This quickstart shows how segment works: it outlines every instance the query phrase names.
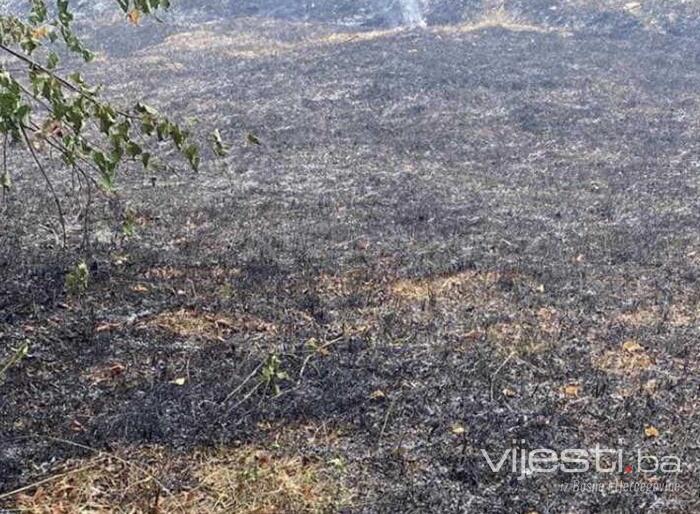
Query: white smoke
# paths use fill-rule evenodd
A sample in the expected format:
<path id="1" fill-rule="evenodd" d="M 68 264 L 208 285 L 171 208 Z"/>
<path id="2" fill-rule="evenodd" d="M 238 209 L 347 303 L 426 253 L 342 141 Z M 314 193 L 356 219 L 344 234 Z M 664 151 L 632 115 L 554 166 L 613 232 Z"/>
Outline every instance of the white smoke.
<path id="1" fill-rule="evenodd" d="M 424 14 L 427 2 L 427 0 L 399 0 L 399 6 L 400 4 L 404 24 L 411 27 L 419 27 L 423 28 L 427 26 Z"/>

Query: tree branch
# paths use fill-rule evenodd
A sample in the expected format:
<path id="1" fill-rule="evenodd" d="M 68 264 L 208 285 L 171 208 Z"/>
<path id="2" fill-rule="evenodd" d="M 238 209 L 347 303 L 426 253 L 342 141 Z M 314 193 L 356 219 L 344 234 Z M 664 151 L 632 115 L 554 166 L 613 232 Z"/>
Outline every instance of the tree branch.
<path id="1" fill-rule="evenodd" d="M 48 74 L 69 89 L 84 96 L 90 97 L 84 94 L 79 88 L 31 58 L 15 50 L 4 44 L 0 44 L 0 48 L 14 57 L 39 70 Z"/>
<path id="2" fill-rule="evenodd" d="M 22 125 L 20 128 L 24 140 L 36 165 L 46 182 L 50 192 L 56 205 L 59 217 L 59 221 L 62 231 L 63 245 L 66 246 L 67 240 L 67 236 L 65 218 L 61 204 L 57 194 L 49 177 L 39 159 L 36 153 L 24 127 Z"/>

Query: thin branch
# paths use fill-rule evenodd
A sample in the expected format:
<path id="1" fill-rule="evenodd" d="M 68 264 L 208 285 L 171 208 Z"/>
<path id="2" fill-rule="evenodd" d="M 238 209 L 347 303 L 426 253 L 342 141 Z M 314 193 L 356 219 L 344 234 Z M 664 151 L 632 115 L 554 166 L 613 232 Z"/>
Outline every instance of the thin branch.
<path id="1" fill-rule="evenodd" d="M 78 153 L 72 154 L 64 144 L 60 138 L 54 135 L 49 137 L 44 137 L 43 140 L 54 149 L 61 153 L 64 157 L 73 156 L 84 163 L 91 168 L 99 175 L 99 171 L 93 163 Z M 76 164 L 75 167 L 82 172 L 81 173 L 85 179 L 93 184 L 98 190 L 103 191 L 96 180 Z M 24 129 L 32 130 L 36 132 L 41 132 L 40 127 L 35 123 L 30 121 L 31 125 L 23 125 Z M 101 150 L 100 146 L 92 145 L 94 146 Z M 76 133 L 77 138 L 82 136 Z"/>
<path id="2" fill-rule="evenodd" d="M 9 499 L 27 491 L 35 489 L 45 484 L 73 475 L 80 473 L 96 466 L 105 458 L 101 457 L 100 459 L 82 467 L 49 477 L 6 493 L 0 494 L 0 500 Z"/>
<path id="3" fill-rule="evenodd" d="M 20 128 L 25 142 L 36 165 L 46 182 L 50 192 L 56 205 L 59 217 L 59 222 L 61 226 L 64 246 L 65 247 L 67 243 L 67 236 L 65 218 L 60 201 L 54 187 L 44 167 L 38 157 L 24 127 L 22 125 Z"/>
<path id="4" fill-rule="evenodd" d="M 390 416 L 396 402 L 397 398 L 395 396 L 392 400 L 388 408 L 384 418 L 381 430 L 376 443 L 377 448 L 378 448 L 385 433 Z"/>
<path id="5" fill-rule="evenodd" d="M 15 50 L 4 44 L 0 44 L 0 49 L 8 53 L 14 57 L 24 62 L 30 66 L 39 70 L 47 74 L 68 89 L 78 94 L 93 103 L 99 105 L 100 103 L 97 99 L 87 93 L 82 89 L 31 58 Z M 139 118 L 125 111 L 115 110 L 116 113 L 128 119 L 137 119 Z"/>
<path id="6" fill-rule="evenodd" d="M 8 176 L 7 159 L 7 155 L 8 135 L 6 132 L 4 135 L 2 149 L 2 162 L 3 176 L 6 177 Z M 2 188 L 3 210 L 4 210 L 6 206 L 6 188 L 4 187 Z"/>
<path id="7" fill-rule="evenodd" d="M 14 81 L 26 95 L 30 97 L 45 109 L 49 112 L 53 112 L 53 108 L 49 105 L 46 102 L 31 91 L 18 80 Z"/>
<path id="8" fill-rule="evenodd" d="M 262 367 L 265 361 L 261 361 L 258 365 L 232 392 L 227 395 L 225 399 L 221 403 L 221 405 L 225 405 L 232 398 L 244 387 L 246 383 L 252 379 L 258 372 Z"/>
<path id="9" fill-rule="evenodd" d="M 490 379 L 490 398 L 492 402 L 494 399 L 494 387 L 496 382 L 496 378 L 498 374 L 505 366 L 516 354 L 515 352 L 511 352 L 507 357 L 496 370 L 492 375 Z"/>
<path id="10" fill-rule="evenodd" d="M 259 381 L 255 386 L 251 388 L 249 392 L 238 402 L 229 409 L 226 414 L 229 415 L 236 409 L 243 404 L 262 386 L 264 382 Z"/>
<path id="11" fill-rule="evenodd" d="M 39 70 L 51 76 L 67 88 L 73 91 L 89 98 L 81 89 L 71 83 L 31 58 L 15 50 L 4 44 L 0 44 L 0 50 L 3 50 L 14 57 Z"/>

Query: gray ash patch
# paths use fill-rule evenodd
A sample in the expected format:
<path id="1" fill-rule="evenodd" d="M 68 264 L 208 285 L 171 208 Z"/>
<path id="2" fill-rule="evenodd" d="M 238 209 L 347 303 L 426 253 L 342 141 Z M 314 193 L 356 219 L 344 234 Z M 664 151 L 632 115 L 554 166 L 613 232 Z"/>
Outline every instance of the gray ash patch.
<path id="1" fill-rule="evenodd" d="M 184 451 L 203 446 L 263 440 L 258 424 L 326 424 L 343 428 L 347 480 L 369 497 L 352 512 L 697 512 L 698 416 L 699 196 L 696 85 L 700 77 L 695 40 L 642 26 L 611 34 L 557 21 L 545 1 L 513 11 L 513 24 L 459 31 L 441 24 L 424 30 L 354 29 L 286 18 L 238 18 L 197 26 L 178 26 L 137 53 L 108 58 L 107 71 L 118 83 L 105 93 L 123 99 L 144 96 L 157 107 L 182 117 L 200 116 L 203 131 L 217 125 L 234 148 L 229 159 L 193 174 L 159 174 L 155 186 L 140 174 L 127 175 L 119 185 L 140 217 L 137 239 L 98 243 L 93 260 L 93 288 L 81 307 L 65 295 L 62 276 L 78 256 L 58 253 L 45 226 L 51 222 L 45 191 L 27 174 L 18 175 L 0 245 L 2 355 L 29 337 L 31 354 L 0 383 L 0 444 L 7 457 L 0 465 L 0 490 L 26 484 L 80 451 L 40 436 L 67 438 L 105 450 L 123 445 L 157 444 Z M 572 489 L 565 473 L 526 478 L 490 471 L 480 449 L 499 455 L 515 442 L 529 448 L 587 448 L 599 445 L 682 456 L 679 493 L 590 494 Z M 280 383 L 282 396 L 265 387 L 223 402 L 273 352 L 289 377 Z M 98 205 L 97 222 L 111 230 L 108 206 Z M 244 143 L 248 131 L 261 138 L 261 146 Z M 645 434 L 648 425 L 659 429 L 658 437 Z M 627 13 L 610 22 L 627 24 Z"/>

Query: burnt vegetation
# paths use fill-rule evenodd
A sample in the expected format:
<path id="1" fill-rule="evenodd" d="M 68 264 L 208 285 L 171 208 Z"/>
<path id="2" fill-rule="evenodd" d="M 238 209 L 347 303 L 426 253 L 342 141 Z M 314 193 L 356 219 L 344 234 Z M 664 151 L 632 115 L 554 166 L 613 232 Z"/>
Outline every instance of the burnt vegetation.
<path id="1" fill-rule="evenodd" d="M 0 505 L 43 513 L 56 504 L 70 513 L 95 505 L 117 512 L 410 512 L 697 512 L 700 273 L 700 95 L 699 12 L 691 2 L 444 1 L 428 4 L 424 27 L 406 28 L 398 4 L 377 10 L 377 3 L 344 2 L 237 2 L 204 10 L 191 0 L 159 22 L 132 27 L 105 18 L 93 42 L 105 67 L 82 70 L 95 82 L 112 77 L 105 94 L 116 103 L 140 97 L 183 122 L 221 130 L 232 151 L 222 162 L 202 163 L 199 172 L 126 173 L 117 185 L 119 202 L 93 197 L 90 213 L 66 201 L 67 249 L 59 244 L 51 196 L 31 174 L 23 154 L 10 156 L 14 184 L 0 202 L 0 364 L 27 347 L 0 379 L 0 492 Z M 682 472 L 676 475 L 588 474 L 585 480 L 678 484 L 678 490 L 593 495 L 568 488 L 579 476 L 539 473 L 521 480 L 507 471 L 492 473 L 479 451 L 499 455 L 516 444 L 529 448 L 620 448 L 682 458 Z M 90 228 L 87 288 L 77 291 L 65 281 L 80 259 L 85 223 Z M 60 164 L 50 168 L 61 199 L 84 194 Z"/>

